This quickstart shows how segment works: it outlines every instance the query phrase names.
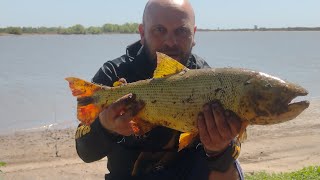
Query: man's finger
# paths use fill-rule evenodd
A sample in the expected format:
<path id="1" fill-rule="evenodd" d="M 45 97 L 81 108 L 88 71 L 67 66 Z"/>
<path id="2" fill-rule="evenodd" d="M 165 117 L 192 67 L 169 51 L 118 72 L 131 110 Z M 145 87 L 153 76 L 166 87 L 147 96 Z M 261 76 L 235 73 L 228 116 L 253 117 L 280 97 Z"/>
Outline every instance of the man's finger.
<path id="1" fill-rule="evenodd" d="M 212 111 L 211 106 L 209 103 L 207 104 L 205 104 L 203 108 L 204 114 L 204 118 L 208 134 L 211 139 L 211 140 L 219 138 L 221 138 L 221 137 L 217 129 L 216 123 L 215 122 L 215 118 Z"/>
<path id="2" fill-rule="evenodd" d="M 226 121 L 224 114 L 224 110 L 219 103 L 216 102 L 211 105 L 214 116 L 215 123 L 219 132 L 219 133 L 223 139 L 227 140 L 232 138 L 231 134 L 231 130 L 227 122 Z"/>
<path id="3" fill-rule="evenodd" d="M 111 111 L 115 114 L 120 114 L 129 104 L 134 102 L 136 97 L 134 94 L 130 93 L 120 98 L 115 102 L 111 104 L 108 108 L 109 108 L 109 111 Z"/>
<path id="4" fill-rule="evenodd" d="M 133 102 L 126 111 L 122 112 L 124 113 L 122 114 L 116 118 L 116 122 L 117 121 L 121 123 L 129 123 L 135 115 L 137 115 L 142 108 L 144 107 L 144 103 L 141 101 L 136 101 L 138 102 Z"/>
<path id="5" fill-rule="evenodd" d="M 225 115 L 228 121 L 229 126 L 232 132 L 232 135 L 235 136 L 240 132 L 241 126 L 241 120 L 236 114 L 231 111 L 227 110 L 225 113 Z"/>
<path id="6" fill-rule="evenodd" d="M 204 145 L 209 144 L 211 143 L 211 139 L 209 134 L 208 133 L 205 121 L 205 118 L 203 114 L 201 113 L 199 113 L 197 121 L 198 125 L 199 134 L 200 140 Z"/>

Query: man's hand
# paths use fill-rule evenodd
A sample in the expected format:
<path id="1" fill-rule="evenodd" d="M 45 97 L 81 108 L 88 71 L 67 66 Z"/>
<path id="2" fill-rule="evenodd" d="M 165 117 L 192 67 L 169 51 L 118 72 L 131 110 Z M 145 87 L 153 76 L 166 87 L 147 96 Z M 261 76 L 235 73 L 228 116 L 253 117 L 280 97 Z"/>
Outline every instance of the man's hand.
<path id="1" fill-rule="evenodd" d="M 131 121 L 136 114 L 144 107 L 144 103 L 135 99 L 135 95 L 131 94 L 127 94 L 113 103 L 102 111 L 99 115 L 99 119 L 103 127 L 108 130 L 112 132 L 114 132 L 121 135 L 128 136 L 134 133 L 132 126 L 133 121 Z"/>
<path id="2" fill-rule="evenodd" d="M 237 136 L 240 130 L 241 126 L 241 121 L 239 117 L 232 112 L 228 110 L 224 110 L 222 106 L 217 102 L 212 102 L 204 105 L 203 112 L 199 114 L 198 119 L 198 126 L 200 139 L 204 147 L 207 154 L 212 155 L 218 154 L 226 149 L 231 141 Z"/>

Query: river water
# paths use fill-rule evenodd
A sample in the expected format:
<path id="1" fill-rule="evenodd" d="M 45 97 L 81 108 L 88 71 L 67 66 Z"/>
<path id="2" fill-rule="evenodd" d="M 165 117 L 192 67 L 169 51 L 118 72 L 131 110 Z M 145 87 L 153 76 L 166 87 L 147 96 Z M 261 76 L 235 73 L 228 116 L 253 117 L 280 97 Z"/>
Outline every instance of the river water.
<path id="1" fill-rule="evenodd" d="M 1 121 L 0 133 L 4 133 L 19 130 L 47 128 L 53 125 L 57 127 L 77 126 L 76 111 L 76 100 L 71 95 L 67 83 L 64 78 L 70 76 L 76 76 L 89 81 L 102 64 L 106 61 L 117 57 L 125 53 L 125 47 L 139 39 L 139 34 L 113 34 L 109 35 L 34 35 L 12 36 L 0 36 L 0 107 Z M 308 89 L 311 94 L 306 98 L 310 100 L 320 98 L 320 32 L 197 32 L 196 37 L 196 45 L 192 51 L 205 59 L 213 67 L 242 67 L 256 70 L 271 74 L 301 85 Z"/>

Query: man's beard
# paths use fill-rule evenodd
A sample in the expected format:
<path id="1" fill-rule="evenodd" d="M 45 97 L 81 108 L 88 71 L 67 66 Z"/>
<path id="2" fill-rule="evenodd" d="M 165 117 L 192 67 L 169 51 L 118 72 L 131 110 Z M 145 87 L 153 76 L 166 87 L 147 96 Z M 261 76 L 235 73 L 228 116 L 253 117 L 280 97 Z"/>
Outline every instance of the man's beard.
<path id="1" fill-rule="evenodd" d="M 174 53 L 178 52 L 178 58 L 171 57 L 178 61 L 182 64 L 186 66 L 187 63 L 190 57 L 192 49 L 192 46 L 190 49 L 188 53 L 183 53 L 176 48 L 171 48 L 165 47 L 155 51 L 160 52 L 170 56 L 171 54 L 169 53 L 174 52 Z M 156 54 L 151 52 L 150 48 L 147 42 L 145 40 L 144 49 L 146 54 L 148 58 L 152 63 L 156 63 L 157 61 Z"/>

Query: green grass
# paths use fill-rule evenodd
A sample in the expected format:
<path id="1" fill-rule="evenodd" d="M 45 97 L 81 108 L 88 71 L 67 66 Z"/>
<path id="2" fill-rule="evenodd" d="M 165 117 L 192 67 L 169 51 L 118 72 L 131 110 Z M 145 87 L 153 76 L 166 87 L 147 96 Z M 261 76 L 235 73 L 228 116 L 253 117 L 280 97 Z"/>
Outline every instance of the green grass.
<path id="1" fill-rule="evenodd" d="M 245 174 L 245 179 L 248 180 L 320 180 L 320 166 L 310 166 L 294 172 L 282 173 L 275 173 L 269 174 L 265 172 L 261 172 L 250 174 Z"/>
<path id="2" fill-rule="evenodd" d="M 6 164 L 5 162 L 1 162 L 0 160 L 0 167 L 7 165 Z M 0 168 L 0 174 L 2 172 Z"/>

